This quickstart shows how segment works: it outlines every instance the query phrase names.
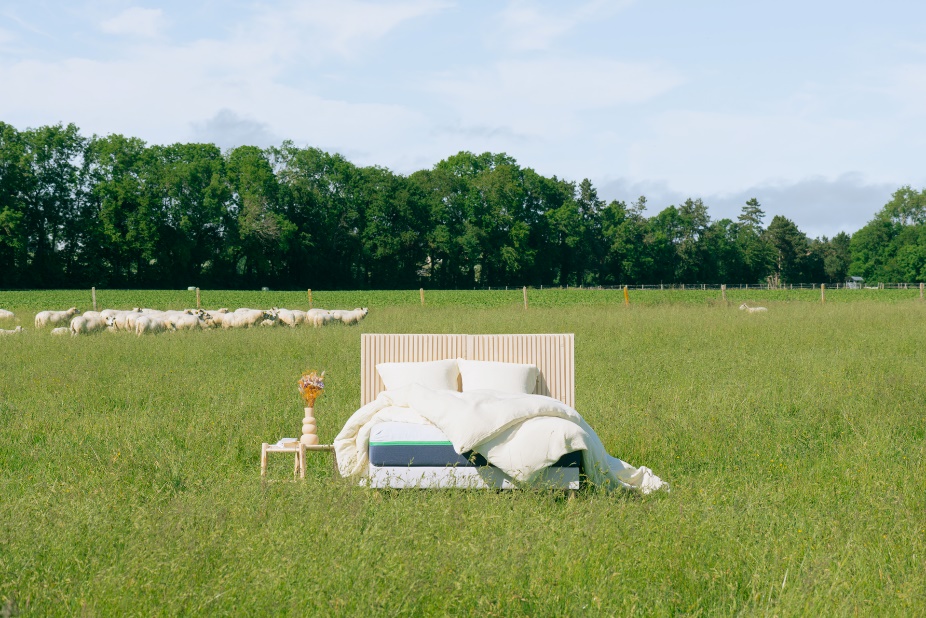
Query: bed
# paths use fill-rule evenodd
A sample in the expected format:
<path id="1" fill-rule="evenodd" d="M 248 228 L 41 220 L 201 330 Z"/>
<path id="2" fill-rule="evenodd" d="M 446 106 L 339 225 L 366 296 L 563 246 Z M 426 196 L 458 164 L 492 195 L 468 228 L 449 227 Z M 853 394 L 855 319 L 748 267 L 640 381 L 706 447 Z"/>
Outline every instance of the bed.
<path id="1" fill-rule="evenodd" d="M 575 408 L 574 335 L 570 334 L 516 334 L 492 335 L 433 334 L 361 334 L 361 406 L 349 419 L 333 442 L 340 475 L 355 478 L 362 484 L 378 488 L 486 488 L 507 489 L 529 485 L 575 490 L 586 480 L 602 487 L 640 489 L 645 494 L 664 485 L 647 467 L 636 468 L 608 454 L 600 439 Z"/>
<path id="2" fill-rule="evenodd" d="M 534 392 L 551 397 L 571 406 L 574 402 L 574 334 L 527 334 L 481 335 L 445 334 L 362 334 L 361 339 L 361 407 L 372 402 L 386 387 L 375 367 L 383 363 L 424 362 L 458 358 L 472 360 L 536 365 L 539 371 Z M 452 487 L 509 489 L 517 486 L 512 478 L 488 462 L 485 457 L 471 451 L 457 454 L 446 436 L 435 426 L 409 423 L 384 422 L 376 425 L 370 437 L 368 472 L 363 482 L 375 487 Z M 579 489 L 581 469 L 581 454 L 575 451 L 565 455 L 535 479 L 535 483 L 569 489 Z"/>

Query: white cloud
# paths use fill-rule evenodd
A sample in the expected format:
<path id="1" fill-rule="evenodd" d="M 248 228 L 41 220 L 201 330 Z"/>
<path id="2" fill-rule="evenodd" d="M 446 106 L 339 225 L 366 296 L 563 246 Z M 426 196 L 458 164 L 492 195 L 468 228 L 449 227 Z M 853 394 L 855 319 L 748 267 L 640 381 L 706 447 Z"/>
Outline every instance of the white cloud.
<path id="1" fill-rule="evenodd" d="M 907 114 L 921 117 L 926 115 L 923 102 L 926 98 L 926 65 L 922 64 L 907 63 L 893 67 L 885 72 L 888 81 L 885 91 L 901 104 Z"/>
<path id="2" fill-rule="evenodd" d="M 524 0 L 513 0 L 498 14 L 497 40 L 505 46 L 517 51 L 547 50 L 556 40 L 572 31 L 582 23 L 610 14 L 632 4 L 633 0 L 610 1 L 604 0 L 592 0 L 577 7 L 571 3 L 565 3 L 556 7 L 566 7 L 565 10 L 546 11 L 535 2 Z"/>
<path id="3" fill-rule="evenodd" d="M 727 218 L 735 221 L 747 199 L 757 198 L 766 214 L 764 223 L 767 227 L 774 215 L 782 215 L 794 221 L 802 231 L 812 238 L 823 236 L 831 237 L 841 231 L 853 233 L 865 225 L 889 201 L 891 194 L 899 188 L 893 184 L 872 182 L 860 174 L 849 173 L 830 178 L 821 176 L 807 177 L 791 182 L 763 182 L 733 193 L 686 193 L 670 188 L 666 182 L 637 182 L 624 178 L 608 181 L 599 186 L 599 195 L 606 200 L 617 199 L 629 203 L 644 194 L 648 201 L 647 216 L 653 216 L 666 207 L 680 204 L 687 198 L 701 198 L 708 207 L 712 220 Z"/>
<path id="4" fill-rule="evenodd" d="M 275 50 L 278 56 L 320 62 L 328 53 L 344 57 L 355 57 L 371 43 L 381 39 L 409 21 L 439 12 L 452 5 L 444 0 L 410 0 L 390 3 L 343 0 L 332 2 L 325 0 L 287 2 L 282 6 L 262 7 L 253 24 L 246 27 L 247 37 L 261 41 Z"/>
<path id="5" fill-rule="evenodd" d="M 0 27 L 0 45 L 3 45 L 7 43 L 13 42 L 17 37 L 14 33 Z"/>
<path id="6" fill-rule="evenodd" d="M 824 111 L 803 114 L 785 109 L 763 113 L 731 113 L 676 110 L 648 117 L 646 131 L 639 134 L 627 151 L 627 175 L 632 178 L 669 178 L 673 187 L 699 193 L 735 191 L 774 179 L 791 182 L 809 175 L 838 176 L 848 170 L 864 170 L 876 182 L 902 177 L 917 178 L 923 175 L 917 162 L 909 161 L 899 168 L 895 158 L 883 156 L 894 148 L 900 128 L 888 117 L 862 120 L 840 118 Z"/>
<path id="7" fill-rule="evenodd" d="M 166 24 L 162 10 L 158 9 L 147 9 L 139 7 L 133 7 L 125 10 L 115 16 L 100 23 L 100 29 L 109 34 L 129 36 L 137 36 L 147 38 L 153 38 L 159 36 Z"/>
<path id="8" fill-rule="evenodd" d="M 267 123 L 258 121 L 251 118 L 243 118 L 233 111 L 226 108 L 218 111 L 215 116 L 207 120 L 199 122 L 193 122 L 191 136 L 194 142 L 213 143 L 224 149 L 229 149 L 241 146 L 257 146 L 263 148 L 274 145 L 278 145 L 282 142 L 282 138 L 271 131 Z"/>
<path id="9" fill-rule="evenodd" d="M 126 133 L 157 144 L 208 138 L 224 146 L 240 145 L 243 139 L 278 143 L 277 135 L 300 143 L 367 157 L 360 164 L 385 163 L 380 153 L 389 151 L 396 144 L 406 144 L 408 132 L 416 131 L 426 121 L 418 114 L 396 105 L 356 103 L 326 99 L 306 90 L 277 83 L 271 66 L 242 49 L 231 55 L 226 47 L 207 42 L 181 48 L 153 48 L 135 55 L 132 59 L 113 62 L 72 60 L 56 63 L 28 61 L 0 67 L 0 82 L 24 96 L 0 98 L 0 117 L 18 127 L 74 121 L 86 133 Z M 223 128 L 231 132 L 227 136 L 220 133 Z M 234 110 L 233 116 L 221 110 Z"/>
<path id="10" fill-rule="evenodd" d="M 682 78 L 673 70 L 653 64 L 624 62 L 606 59 L 577 59 L 506 60 L 485 69 L 472 69 L 456 74 L 447 74 L 434 78 L 427 88 L 444 97 L 446 104 L 456 109 L 464 124 L 490 126 L 503 125 L 523 135 L 569 135 L 578 129 L 577 115 L 584 111 L 607 109 L 617 106 L 644 102 L 670 90 L 682 82 Z"/>

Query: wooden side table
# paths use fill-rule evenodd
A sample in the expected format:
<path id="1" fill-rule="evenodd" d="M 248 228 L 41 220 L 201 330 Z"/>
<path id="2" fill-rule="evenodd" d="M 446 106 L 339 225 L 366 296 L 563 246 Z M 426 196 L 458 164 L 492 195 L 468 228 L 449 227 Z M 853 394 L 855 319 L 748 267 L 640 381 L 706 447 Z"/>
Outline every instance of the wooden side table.
<path id="1" fill-rule="evenodd" d="M 276 452 L 287 453 L 292 453 L 295 455 L 294 468 L 294 477 L 305 478 L 306 462 L 306 452 L 318 451 L 327 452 L 334 450 L 333 445 L 306 445 L 300 442 L 284 446 L 277 444 L 262 443 L 261 456 L 261 477 L 266 477 L 268 454 Z"/>

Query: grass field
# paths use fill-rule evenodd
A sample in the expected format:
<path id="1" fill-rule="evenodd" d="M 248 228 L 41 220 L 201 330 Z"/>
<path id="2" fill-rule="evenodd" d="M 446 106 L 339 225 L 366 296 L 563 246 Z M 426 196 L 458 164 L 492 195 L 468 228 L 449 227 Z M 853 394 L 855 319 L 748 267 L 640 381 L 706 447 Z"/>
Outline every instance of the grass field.
<path id="1" fill-rule="evenodd" d="M 856 302 L 813 303 L 794 298 L 729 293 L 733 306 L 722 305 L 715 291 L 680 302 L 636 302 L 625 309 L 619 292 L 533 295 L 529 312 L 520 308 L 520 292 L 459 293 L 461 307 L 433 292 L 426 307 L 418 307 L 418 292 L 316 294 L 315 304 L 333 307 L 371 306 L 368 318 L 354 327 L 182 332 L 141 339 L 118 333 L 63 340 L 29 329 L 35 310 L 89 304 L 88 292 L 66 292 L 0 293 L 0 307 L 14 310 L 27 333 L 0 339 L 0 599 L 27 615 L 552 615 L 922 615 L 926 610 L 926 432 L 923 420 L 926 379 L 926 307 L 912 291 L 875 291 Z M 614 456 L 648 467 L 672 485 L 672 493 L 647 496 L 585 492 L 572 501 L 548 492 L 370 491 L 337 478 L 327 454 L 311 455 L 306 481 L 260 484 L 259 444 L 298 434 L 302 411 L 295 380 L 308 367 L 327 370 L 327 389 L 316 408 L 322 441 L 329 442 L 359 403 L 359 336 L 361 332 L 575 332 L 578 407 Z M 102 306 L 189 306 L 192 293 L 145 292 L 98 292 Z M 209 298 L 204 290 L 204 305 L 297 305 L 303 297 L 226 296 Z M 269 461 L 272 479 L 291 478 L 292 459 L 280 456 Z M 747 315 L 734 307 L 744 299 L 768 304 L 768 314 Z"/>

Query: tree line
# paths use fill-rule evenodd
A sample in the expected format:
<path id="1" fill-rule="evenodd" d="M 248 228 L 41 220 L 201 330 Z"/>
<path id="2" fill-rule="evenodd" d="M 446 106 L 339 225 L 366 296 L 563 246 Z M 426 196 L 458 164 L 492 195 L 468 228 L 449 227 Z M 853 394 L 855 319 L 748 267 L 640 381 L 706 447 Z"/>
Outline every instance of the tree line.
<path id="1" fill-rule="evenodd" d="M 701 199 L 689 199 L 646 217 L 647 200 L 604 202 L 588 178 L 578 183 L 537 173 L 504 154 L 459 152 L 430 168 L 402 176 L 380 166 L 358 167 L 339 155 L 289 142 L 267 149 L 244 145 L 224 153 L 214 144 L 149 145 L 137 138 L 116 135 L 84 137 L 74 124 L 19 130 L 0 121 L 0 286 L 10 288 L 108 287 L 113 288 L 174 288 L 192 286 L 233 289 L 267 286 L 282 289 L 446 288 L 684 283 L 787 283 L 840 281 L 850 273 L 871 280 L 916 282 L 926 280 L 926 194 L 903 186 L 869 224 L 854 234 L 810 239 L 791 220 L 776 214 L 767 225 L 758 199 L 746 201 L 738 218 L 713 220 Z"/>

